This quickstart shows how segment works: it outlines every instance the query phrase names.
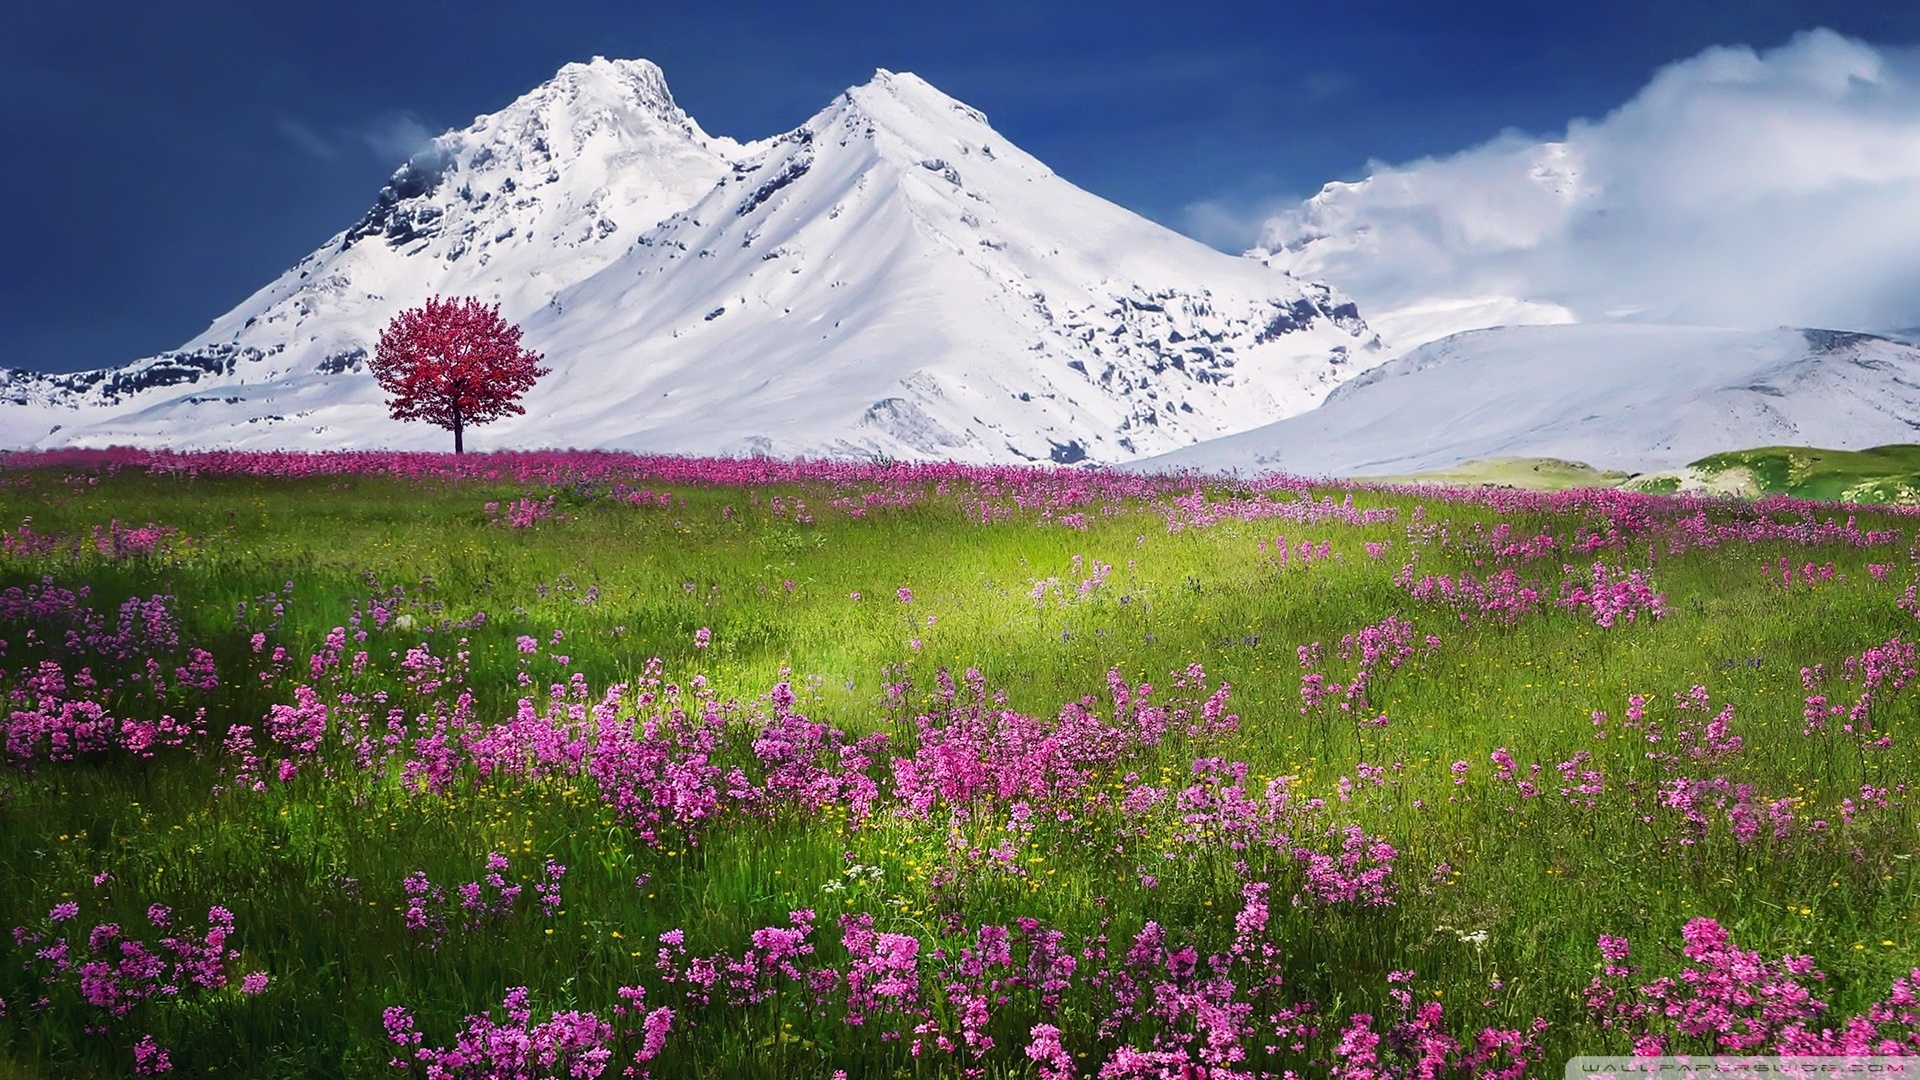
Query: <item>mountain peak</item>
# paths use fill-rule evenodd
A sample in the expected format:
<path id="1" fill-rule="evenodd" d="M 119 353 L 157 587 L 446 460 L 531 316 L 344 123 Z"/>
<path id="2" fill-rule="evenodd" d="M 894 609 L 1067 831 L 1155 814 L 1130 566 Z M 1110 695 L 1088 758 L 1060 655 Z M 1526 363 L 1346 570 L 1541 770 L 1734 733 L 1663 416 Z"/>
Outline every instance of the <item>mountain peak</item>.
<path id="1" fill-rule="evenodd" d="M 555 110 L 580 116 L 600 113 L 622 117 L 652 117 L 678 129 L 691 129 L 693 122 L 674 100 L 674 94 L 666 86 L 666 74 L 654 60 L 608 60 L 602 55 L 589 60 L 566 63 L 548 80 L 520 95 L 502 110 L 475 118 L 467 133 L 479 133 L 491 122 L 498 128 L 500 120 L 515 125 L 535 116 L 550 120 Z"/>
<path id="2" fill-rule="evenodd" d="M 560 94 L 570 103 L 584 103 L 590 106 L 638 107 L 677 124 L 686 121 L 687 117 L 674 101 L 661 68 L 652 61 L 644 59 L 610 59 L 597 55 L 585 62 L 570 62 L 562 66 L 553 77 L 516 101 L 508 111 L 521 104 L 548 100 Z"/>
<path id="3" fill-rule="evenodd" d="M 843 96 L 843 100 L 871 118 L 884 123 L 898 123 L 910 117 L 937 123 L 947 123 L 956 117 L 984 128 L 990 125 L 984 113 L 946 94 L 916 74 L 879 68 L 867 82 L 851 88 Z"/>
<path id="4" fill-rule="evenodd" d="M 342 250 L 376 234 L 396 248 L 444 235 L 456 223 L 463 237 L 436 253 L 455 260 L 475 245 L 525 236 L 533 221 L 504 208 L 557 210 L 568 219 L 587 213 L 599 239 L 621 230 L 629 237 L 713 183 L 739 146 L 730 139 L 710 137 L 675 104 L 659 66 L 646 59 L 612 60 L 595 55 L 590 61 L 566 63 L 553 77 L 495 112 L 478 116 L 466 129 L 445 132 L 396 171 L 360 223 L 342 235 Z M 641 208 L 630 216 L 608 207 L 622 203 Z M 659 199 L 661 182 L 676 190 L 670 199 Z"/>

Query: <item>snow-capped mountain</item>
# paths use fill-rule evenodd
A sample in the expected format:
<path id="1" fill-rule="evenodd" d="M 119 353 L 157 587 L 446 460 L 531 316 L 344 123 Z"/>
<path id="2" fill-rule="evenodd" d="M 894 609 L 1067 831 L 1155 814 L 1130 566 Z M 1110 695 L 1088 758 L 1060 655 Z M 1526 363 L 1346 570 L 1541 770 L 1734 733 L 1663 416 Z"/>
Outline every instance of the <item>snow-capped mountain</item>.
<path id="1" fill-rule="evenodd" d="M 1376 359 L 1378 343 L 1351 303 L 1331 290 L 1202 246 L 1075 187 L 997 134 L 982 115 L 912 75 L 881 71 L 790 133 L 747 145 L 707 135 L 673 103 L 658 69 L 646 61 L 578 63 L 505 109 L 441 137 L 394 175 L 366 216 L 175 352 L 112 370 L 49 377 L 12 372 L 0 408 L 0 440 L 13 445 L 120 444 L 312 448 L 445 446 L 444 431 L 390 421 L 364 361 L 388 318 L 434 294 L 497 299 L 554 371 L 524 401 L 528 413 L 470 433 L 480 447 L 593 446 L 668 452 L 947 458 L 972 461 L 1121 461 L 1228 434 L 1311 408 L 1338 382 Z"/>
<path id="2" fill-rule="evenodd" d="M 674 103 L 659 68 L 647 61 L 596 60 L 563 67 L 554 78 L 501 110 L 440 136 L 395 172 L 364 216 L 178 349 L 119 368 L 58 375 L 9 372 L 3 394 L 16 407 L 0 409 L 0 439 L 10 445 L 102 442 L 86 432 L 105 423 L 122 442 L 164 443 L 200 429 L 206 446 L 239 441 L 214 432 L 238 424 L 261 445 L 300 445 L 290 415 L 351 415 L 377 408 L 380 395 L 363 368 L 379 332 L 393 315 L 434 295 L 475 295 L 500 302 L 508 316 L 520 317 L 617 258 L 638 235 L 705 193 L 749 147 L 708 135 Z"/>
<path id="3" fill-rule="evenodd" d="M 1872 334 L 1789 328 L 1761 332 L 1649 325 L 1585 324 L 1494 328 L 1456 334 L 1376 367 L 1344 384 L 1309 414 L 1134 464 L 1136 468 L 1273 471 L 1302 475 L 1385 476 L 1444 469 L 1467 461 L 1503 457 L 1550 457 L 1633 473 L 1678 468 L 1715 452 L 1766 445 L 1803 445 L 1847 449 L 1915 441 L 1920 425 L 1920 348 Z"/>

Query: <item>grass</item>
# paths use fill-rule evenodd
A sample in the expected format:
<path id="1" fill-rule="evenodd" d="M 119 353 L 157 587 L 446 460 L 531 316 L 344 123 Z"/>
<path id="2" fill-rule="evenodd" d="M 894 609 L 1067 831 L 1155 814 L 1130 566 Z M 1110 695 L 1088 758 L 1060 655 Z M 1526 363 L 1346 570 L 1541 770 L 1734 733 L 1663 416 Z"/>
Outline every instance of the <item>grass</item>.
<path id="1" fill-rule="evenodd" d="M 1669 614 L 1611 628 L 1554 607 L 1510 625 L 1416 604 L 1392 577 L 1412 557 L 1422 572 L 1477 573 L 1474 527 L 1572 536 L 1593 513 L 1580 502 L 1497 505 L 1439 490 L 1358 491 L 1356 506 L 1399 511 L 1391 523 L 1237 521 L 1170 531 L 1166 499 L 1115 501 L 1074 530 L 1025 510 L 987 526 L 961 491 L 851 517 L 829 507 L 834 488 L 677 485 L 669 505 L 628 506 L 585 490 L 358 475 L 289 480 L 54 470 L 0 472 L 0 519 L 64 541 L 57 551 L 0 556 L 0 586 L 86 584 L 108 612 L 127 596 L 174 596 L 184 643 L 209 649 L 222 672 L 199 746 L 6 768 L 0 775 L 0 919 L 47 932 L 53 904 L 78 901 L 82 920 L 143 927 L 148 904 L 165 903 L 189 922 L 216 903 L 234 911 L 239 970 L 269 972 L 267 992 L 181 994 L 112 1018 L 52 984 L 18 947 L 0 965 L 0 1076 L 120 1076 L 133 1068 L 132 1043 L 151 1032 L 183 1076 L 389 1075 L 383 1009 L 406 1005 L 434 1046 L 514 986 L 529 986 L 538 1009 L 610 1010 L 627 984 L 682 1012 L 659 1075 L 933 1075 L 957 1061 L 912 1055 L 791 990 L 750 1007 L 688 1006 L 656 971 L 660 934 L 684 929 L 689 953 L 741 952 L 753 931 L 819 908 L 823 956 L 840 956 L 835 916 L 857 911 L 932 948 L 965 927 L 1031 917 L 1078 940 L 1106 929 L 1118 953 L 1148 919 L 1209 950 L 1232 939 L 1247 880 L 1268 879 L 1286 1001 L 1315 1002 L 1328 1030 L 1271 1060 L 1324 1073 L 1333 1024 L 1357 1011 L 1391 1012 L 1387 973 L 1406 969 L 1462 1032 L 1545 1020 L 1543 1076 L 1572 1054 L 1626 1051 L 1581 1005 L 1601 934 L 1630 935 L 1650 971 L 1674 968 L 1681 925 L 1708 915 L 1749 948 L 1814 955 L 1834 1016 L 1862 1011 L 1920 959 L 1915 817 L 1904 791 L 1843 825 L 1841 801 L 1916 774 L 1914 697 L 1889 692 L 1873 708 L 1890 750 L 1804 735 L 1802 668 L 1842 661 L 1913 628 L 1897 601 L 1907 582 L 1908 520 L 1857 507 L 1862 528 L 1903 529 L 1895 545 L 1737 543 L 1648 560 L 1645 540 L 1598 557 L 1650 570 Z M 415 793 L 394 768 L 363 769 L 333 746 L 258 793 L 236 791 L 219 735 L 286 702 L 327 632 L 397 587 L 409 626 L 371 632 L 369 673 L 339 685 L 400 693 L 398 660 L 423 640 L 444 657 L 465 637 L 474 715 L 497 720 L 577 671 L 596 700 L 609 684 L 702 677 L 719 699 L 764 718 L 769 688 L 791 679 L 804 715 L 854 736 L 883 731 L 910 754 L 914 715 L 935 709 L 938 672 L 975 668 L 1015 711 L 1046 718 L 1088 695 L 1105 700 L 1109 670 L 1162 689 L 1191 662 L 1230 685 L 1237 730 L 1141 748 L 1073 797 L 1074 818 L 1010 829 L 1008 802 L 976 803 L 960 818 L 854 817 L 843 803 L 666 829 L 649 842 L 582 776 L 483 780 L 468 766 L 445 794 Z M 1237 850 L 1167 811 L 1130 817 L 1094 795 L 1195 784 L 1195 758 L 1246 762 L 1252 793 L 1276 776 L 1397 849 L 1391 907 L 1291 902 L 1301 871 L 1284 853 Z M 1700 684 L 1732 708 L 1744 748 L 1713 774 L 1796 803 L 1790 838 L 1736 843 L 1721 807 L 1697 841 L 1649 795 L 1664 778 L 1620 723 L 1635 693 L 1671 724 L 1674 696 Z M 1301 710 L 1299 646 L 1321 641 L 1337 676 L 1336 642 L 1393 614 L 1442 639 L 1437 652 L 1385 674 L 1371 697 L 1386 727 Z M 432 946 L 403 923 L 409 873 L 452 889 L 498 851 L 529 894 L 548 859 L 567 866 L 557 915 L 523 911 Z M 1773 490 L 1854 494 L 1910 468 L 1909 446 L 1864 453 L 1749 451 L 1702 462 L 1750 468 Z M 1052 1013 L 1024 997 L 996 1013 L 989 1075 L 1033 1075 L 1028 1029 L 1051 1015 L 1088 1074 L 1121 1035 L 1098 1035 L 1093 999 L 1078 990 Z M 152 555 L 114 559 L 70 542 L 114 521 L 179 529 Z M 1584 749 L 1610 777 L 1597 809 L 1562 799 L 1554 766 Z M 553 495 L 555 516 L 521 530 L 492 523 L 484 503 Z M 1546 766 L 1539 798 L 1492 778 L 1490 753 Z M 289 649 L 293 674 L 264 682 L 253 633 Z M 1834 578 L 1780 586 L 1779 559 L 1833 565 Z M 1340 558 L 1278 561 L 1279 533 L 1290 550 L 1324 540 Z M 1444 522 L 1451 542 L 1414 542 L 1409 524 Z M 258 597 L 294 588 L 275 629 Z M 1009 840 L 1016 874 L 976 853 Z M 1561 579 L 1560 553 L 1522 571 Z M 426 631 L 485 611 L 477 628 Z"/>
<path id="2" fill-rule="evenodd" d="M 1602 488 L 1619 486 L 1629 480 L 1631 474 L 1609 470 L 1597 470 L 1586 464 L 1550 458 L 1502 457 L 1469 461 L 1451 468 L 1398 477 L 1382 477 L 1382 482 L 1438 485 L 1443 486 L 1507 486 L 1525 490 L 1556 491 L 1577 488 Z"/>

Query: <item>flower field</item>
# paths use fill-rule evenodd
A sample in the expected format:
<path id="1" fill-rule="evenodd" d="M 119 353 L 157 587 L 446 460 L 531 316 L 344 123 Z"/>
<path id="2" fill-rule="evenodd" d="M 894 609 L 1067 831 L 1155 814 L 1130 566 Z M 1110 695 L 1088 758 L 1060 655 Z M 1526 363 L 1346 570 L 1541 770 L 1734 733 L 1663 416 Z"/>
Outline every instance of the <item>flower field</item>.
<path id="1" fill-rule="evenodd" d="M 1920 517 L 1896 508 L 1581 491 L 1410 488 L 1029 469 L 668 459 L 609 454 L 177 454 L 109 450 L 0 458 L 0 683 L 6 695 L 0 805 L 0 1078 L 121 1076 L 1347 1078 L 1559 1076 L 1570 1055 L 1675 1052 L 1920 1054 L 1920 822 L 1911 788 L 1920 762 Z"/>

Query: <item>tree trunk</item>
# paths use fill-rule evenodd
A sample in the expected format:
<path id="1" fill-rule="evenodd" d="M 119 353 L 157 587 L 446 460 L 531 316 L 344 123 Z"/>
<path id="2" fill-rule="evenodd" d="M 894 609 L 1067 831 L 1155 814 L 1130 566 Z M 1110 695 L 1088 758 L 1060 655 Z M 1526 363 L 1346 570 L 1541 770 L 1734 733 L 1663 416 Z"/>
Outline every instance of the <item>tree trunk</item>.
<path id="1" fill-rule="evenodd" d="M 453 417 L 454 452 L 458 455 L 463 453 L 463 423 L 456 406 Z"/>

